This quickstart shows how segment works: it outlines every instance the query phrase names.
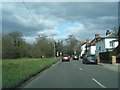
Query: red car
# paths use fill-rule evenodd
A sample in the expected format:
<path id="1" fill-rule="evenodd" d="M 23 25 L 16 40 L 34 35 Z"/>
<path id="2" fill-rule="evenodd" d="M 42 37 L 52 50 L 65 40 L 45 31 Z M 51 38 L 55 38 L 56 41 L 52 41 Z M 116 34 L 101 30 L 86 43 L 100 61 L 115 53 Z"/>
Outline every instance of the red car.
<path id="1" fill-rule="evenodd" d="M 62 60 L 63 61 L 70 61 L 70 56 L 68 55 L 63 55 Z"/>

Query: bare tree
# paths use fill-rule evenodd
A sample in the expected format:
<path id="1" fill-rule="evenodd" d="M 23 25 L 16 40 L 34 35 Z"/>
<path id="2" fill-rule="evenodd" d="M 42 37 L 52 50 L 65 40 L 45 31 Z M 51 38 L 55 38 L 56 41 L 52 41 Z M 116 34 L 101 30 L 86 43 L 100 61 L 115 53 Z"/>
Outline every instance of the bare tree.
<path id="1" fill-rule="evenodd" d="M 21 51 L 20 53 L 21 48 L 20 48 L 24 41 L 22 37 L 22 33 L 18 32 L 12 32 L 8 34 L 2 36 L 2 57 L 5 58 L 16 58 L 21 57 Z"/>

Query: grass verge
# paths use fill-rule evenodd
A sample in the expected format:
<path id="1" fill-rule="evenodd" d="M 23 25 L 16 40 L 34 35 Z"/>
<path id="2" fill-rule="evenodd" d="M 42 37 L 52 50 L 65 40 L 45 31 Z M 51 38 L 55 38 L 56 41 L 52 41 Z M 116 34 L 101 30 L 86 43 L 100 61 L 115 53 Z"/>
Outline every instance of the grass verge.
<path id="1" fill-rule="evenodd" d="M 36 75 L 37 73 L 41 71 L 47 67 L 48 67 L 59 60 L 59 58 L 41 58 L 37 59 L 29 58 L 22 58 L 20 59 L 7 59 L 2 61 L 2 88 L 15 88 L 19 86 L 19 85 L 23 83 L 31 77 Z"/>

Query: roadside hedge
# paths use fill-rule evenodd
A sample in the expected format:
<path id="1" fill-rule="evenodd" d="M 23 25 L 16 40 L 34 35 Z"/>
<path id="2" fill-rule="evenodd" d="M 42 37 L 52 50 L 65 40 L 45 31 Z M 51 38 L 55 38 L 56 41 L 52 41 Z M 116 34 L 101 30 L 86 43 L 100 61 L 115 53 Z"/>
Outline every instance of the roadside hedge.
<path id="1" fill-rule="evenodd" d="M 112 61 L 112 56 L 116 56 L 116 52 L 114 51 L 111 51 L 107 52 L 103 52 L 99 53 L 100 58 L 100 62 L 107 63 L 111 63 Z"/>

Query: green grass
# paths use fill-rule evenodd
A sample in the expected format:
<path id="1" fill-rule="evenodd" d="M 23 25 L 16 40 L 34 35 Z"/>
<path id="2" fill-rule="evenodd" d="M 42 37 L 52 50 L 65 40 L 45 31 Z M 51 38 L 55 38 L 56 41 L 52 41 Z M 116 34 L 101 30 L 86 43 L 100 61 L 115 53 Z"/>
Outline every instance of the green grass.
<path id="1" fill-rule="evenodd" d="M 32 76 L 35 75 L 42 70 L 47 67 L 51 65 L 60 59 L 58 58 L 42 58 L 38 59 L 28 58 L 23 58 L 21 59 L 9 59 L 3 60 L 2 65 L 2 87 L 5 88 L 14 88 L 18 86 L 22 83 L 27 80 Z"/>

